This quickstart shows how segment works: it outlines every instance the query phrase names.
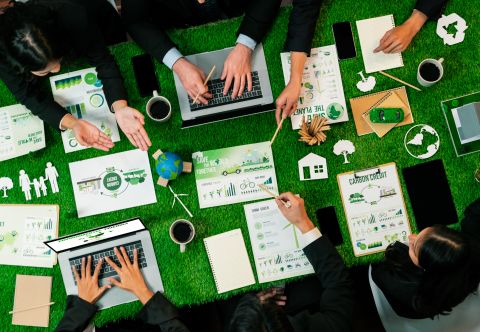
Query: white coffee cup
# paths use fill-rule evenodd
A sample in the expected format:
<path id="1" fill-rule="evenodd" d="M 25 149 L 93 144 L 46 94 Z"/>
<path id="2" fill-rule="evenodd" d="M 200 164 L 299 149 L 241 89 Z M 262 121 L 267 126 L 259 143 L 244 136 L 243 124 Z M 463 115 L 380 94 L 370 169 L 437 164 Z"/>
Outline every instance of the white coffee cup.
<path id="1" fill-rule="evenodd" d="M 437 60 L 435 59 L 426 59 L 421 62 L 418 67 L 417 72 L 417 79 L 419 83 L 420 84 L 425 87 L 429 87 L 433 85 L 442 79 L 444 72 L 443 66 L 442 64 L 444 60 L 445 59 L 441 58 Z M 429 81 L 427 80 L 421 75 L 420 70 L 424 65 L 429 63 L 432 64 L 436 66 L 440 73 L 438 78 L 437 79 L 433 81 Z"/>
<path id="2" fill-rule="evenodd" d="M 179 219 L 172 223 L 169 230 L 170 238 L 171 236 L 172 241 L 180 245 L 180 253 L 184 253 L 186 249 L 186 245 L 192 241 L 195 235 L 195 229 L 193 225 L 190 221 L 183 219 Z M 175 234 L 175 228 L 179 226 L 180 224 L 183 225 L 187 226 L 189 228 L 189 232 L 188 237 L 184 238 L 178 238 L 178 234 Z"/>
<path id="3" fill-rule="evenodd" d="M 154 121 L 159 122 L 165 122 L 169 120 L 171 116 L 172 107 L 168 99 L 162 96 L 158 95 L 158 93 L 155 89 L 153 92 L 153 97 L 149 99 L 146 105 L 146 112 L 149 117 Z M 168 113 L 165 117 L 161 118 L 157 118 L 151 115 L 151 107 L 158 102 L 164 102 L 168 107 Z"/>

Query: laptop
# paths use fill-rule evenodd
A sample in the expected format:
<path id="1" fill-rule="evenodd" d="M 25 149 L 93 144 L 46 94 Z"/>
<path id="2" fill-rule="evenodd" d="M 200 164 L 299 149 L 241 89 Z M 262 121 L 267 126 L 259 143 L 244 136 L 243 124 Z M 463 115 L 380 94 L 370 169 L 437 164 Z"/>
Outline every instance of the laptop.
<path id="1" fill-rule="evenodd" d="M 133 249 L 137 248 L 139 265 L 146 282 L 153 292 L 159 291 L 163 292 L 163 286 L 149 232 L 139 218 L 120 222 L 97 228 L 69 235 L 43 243 L 58 254 L 58 259 L 67 295 L 77 295 L 77 287 L 72 268 L 74 264 L 80 274 L 81 258 L 92 255 L 92 272 L 97 263 L 98 259 L 108 256 L 119 266 L 121 266 L 113 250 L 117 247 L 123 246 L 127 252 L 130 259 L 133 263 Z M 137 300 L 133 294 L 117 287 L 107 290 L 96 304 L 99 309 L 103 309 Z M 99 275 L 99 285 L 108 284 L 107 277 L 119 277 L 103 258 L 102 268 Z"/>
<path id="2" fill-rule="evenodd" d="M 178 76 L 174 73 L 175 84 L 183 122 L 181 128 L 185 128 L 232 118 L 255 114 L 274 110 L 273 97 L 263 48 L 262 44 L 258 44 L 252 56 L 252 89 L 249 93 L 246 86 L 242 96 L 232 99 L 230 90 L 226 97 L 223 94 L 224 85 L 225 81 L 220 80 L 224 62 L 227 57 L 233 48 L 228 48 L 212 52 L 208 52 L 186 56 L 187 60 L 201 68 L 205 73 L 209 73 L 214 64 L 217 67 L 208 83 L 208 90 L 213 96 L 209 101 L 208 105 L 198 104 L 193 104 L 193 100 L 189 97 Z"/>

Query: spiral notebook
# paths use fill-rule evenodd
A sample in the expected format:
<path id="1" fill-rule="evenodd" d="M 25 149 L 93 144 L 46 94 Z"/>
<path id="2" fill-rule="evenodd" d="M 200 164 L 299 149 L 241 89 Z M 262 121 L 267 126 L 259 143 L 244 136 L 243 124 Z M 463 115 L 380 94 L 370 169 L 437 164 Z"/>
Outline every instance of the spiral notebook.
<path id="1" fill-rule="evenodd" d="M 219 294 L 250 285 L 256 283 L 243 237 L 240 228 L 213 236 L 204 239 L 204 242 L 211 267 L 217 290 Z"/>
<path id="2" fill-rule="evenodd" d="M 356 22 L 365 69 L 366 73 L 371 73 L 394 68 L 403 67 L 403 59 L 401 53 L 387 54 L 380 52 L 376 53 L 372 52 L 379 46 L 381 40 L 385 33 L 395 27 L 395 24 L 393 14 L 379 17 L 361 20 Z"/>

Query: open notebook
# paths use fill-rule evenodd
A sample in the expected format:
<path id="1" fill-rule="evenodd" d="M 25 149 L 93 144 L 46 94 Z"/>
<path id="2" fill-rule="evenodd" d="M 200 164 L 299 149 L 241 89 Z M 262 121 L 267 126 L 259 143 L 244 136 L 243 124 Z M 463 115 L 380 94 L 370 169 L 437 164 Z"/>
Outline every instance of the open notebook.
<path id="1" fill-rule="evenodd" d="M 240 228 L 213 236 L 204 239 L 204 242 L 212 270 L 218 293 L 222 293 L 250 285 L 254 284 L 255 280 L 243 237 Z"/>
<path id="2" fill-rule="evenodd" d="M 387 54 L 380 52 L 376 53 L 372 52 L 379 46 L 380 41 L 386 32 L 395 27 L 393 15 L 388 15 L 379 17 L 361 20 L 356 22 L 361 48 L 366 73 L 371 73 L 390 69 L 394 68 L 403 67 L 403 59 L 401 53 Z"/>

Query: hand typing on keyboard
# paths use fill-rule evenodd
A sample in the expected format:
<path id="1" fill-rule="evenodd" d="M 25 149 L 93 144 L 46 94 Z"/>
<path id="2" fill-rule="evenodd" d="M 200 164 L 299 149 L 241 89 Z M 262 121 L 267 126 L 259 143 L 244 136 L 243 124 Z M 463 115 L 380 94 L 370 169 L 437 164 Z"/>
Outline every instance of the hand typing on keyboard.
<path id="1" fill-rule="evenodd" d="M 75 265 L 72 266 L 72 270 L 77 284 L 78 290 L 78 296 L 82 299 L 90 303 L 94 304 L 103 294 L 107 289 L 111 288 L 110 284 L 99 287 L 98 282 L 98 278 L 102 264 L 102 259 L 99 259 L 95 268 L 93 274 L 91 273 L 92 263 L 92 257 L 88 256 L 87 262 L 84 256 L 81 260 L 81 265 L 79 273 Z"/>
<path id="2" fill-rule="evenodd" d="M 220 79 L 225 80 L 225 86 L 223 91 L 223 95 L 226 96 L 229 91 L 233 83 L 233 86 L 231 96 L 232 99 L 242 95 L 246 85 L 248 92 L 252 91 L 251 61 L 252 51 L 248 46 L 238 43 L 230 53 L 225 61 L 222 74 Z"/>
<path id="3" fill-rule="evenodd" d="M 179 78 L 183 86 L 192 100 L 194 100 L 198 93 L 201 92 L 197 100 L 198 103 L 208 105 L 208 99 L 212 97 L 208 89 L 204 84 L 206 77 L 205 73 L 201 69 L 184 58 L 181 58 L 174 64 L 172 68 Z"/>

